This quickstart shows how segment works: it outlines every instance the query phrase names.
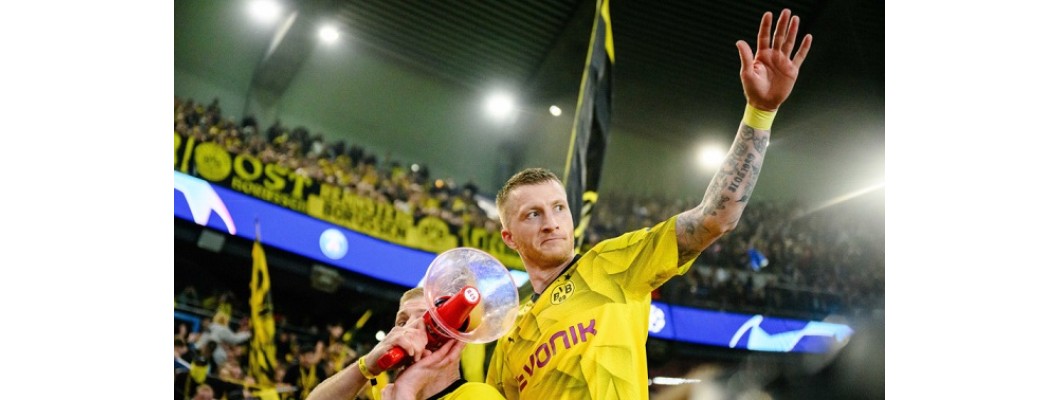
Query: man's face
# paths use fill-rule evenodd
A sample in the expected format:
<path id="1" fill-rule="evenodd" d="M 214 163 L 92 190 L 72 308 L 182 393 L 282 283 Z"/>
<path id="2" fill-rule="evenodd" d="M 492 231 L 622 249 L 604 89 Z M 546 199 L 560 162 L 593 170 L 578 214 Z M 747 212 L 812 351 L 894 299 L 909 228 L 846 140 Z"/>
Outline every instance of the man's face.
<path id="1" fill-rule="evenodd" d="M 407 300 L 401 304 L 395 321 L 395 326 L 403 326 L 407 323 L 416 319 L 422 319 L 427 310 L 427 302 L 423 296 L 419 296 Z"/>
<path id="2" fill-rule="evenodd" d="M 564 189 L 558 182 L 548 181 L 539 184 L 519 186 L 510 193 L 505 209 L 507 225 L 502 231 L 502 236 L 506 244 L 535 266 L 547 267 L 565 262 L 573 253 L 573 223 Z"/>
<path id="3" fill-rule="evenodd" d="M 343 332 L 343 328 L 341 325 L 337 324 L 335 325 L 328 325 L 328 330 L 331 337 L 335 338 L 339 338 L 342 336 Z"/>
<path id="4" fill-rule="evenodd" d="M 315 351 L 303 351 L 299 357 L 299 362 L 303 367 L 307 367 L 311 366 L 317 362 L 316 358 Z"/>
<path id="5" fill-rule="evenodd" d="M 213 399 L 214 392 L 212 388 L 204 385 L 197 388 L 196 395 L 195 399 Z"/>

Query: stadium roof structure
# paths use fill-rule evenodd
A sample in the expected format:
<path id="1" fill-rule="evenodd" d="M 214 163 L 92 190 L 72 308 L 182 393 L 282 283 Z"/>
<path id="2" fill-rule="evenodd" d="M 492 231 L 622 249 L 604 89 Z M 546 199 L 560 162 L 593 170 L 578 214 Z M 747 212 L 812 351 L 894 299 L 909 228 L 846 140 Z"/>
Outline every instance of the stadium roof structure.
<path id="1" fill-rule="evenodd" d="M 229 84 L 237 100 L 288 98 L 281 109 L 294 112 L 290 103 L 316 101 L 314 110 L 283 121 L 301 124 L 342 114 L 341 122 L 324 123 L 319 130 L 390 152 L 406 161 L 420 161 L 459 180 L 475 180 L 483 189 L 496 190 L 511 170 L 537 164 L 562 170 L 596 2 L 580 0 L 468 2 L 452 1 L 408 2 L 380 0 L 305 0 L 287 4 L 298 16 L 267 29 L 263 39 L 237 21 L 238 12 L 220 9 L 241 7 L 245 2 L 213 2 L 191 0 L 175 2 L 176 95 L 198 94 L 186 83 L 191 75 Z M 709 178 L 685 172 L 692 163 L 681 154 L 707 140 L 729 146 L 744 105 L 735 42 L 741 38 L 753 43 L 762 12 L 789 8 L 801 18 L 800 36 L 811 32 L 815 40 L 794 92 L 778 116 L 769 155 L 755 194 L 763 198 L 792 198 L 796 193 L 810 201 L 824 201 L 883 181 L 884 158 L 884 2 L 871 0 L 691 1 L 668 0 L 644 2 L 615 0 L 610 3 L 615 49 L 612 143 L 605 168 L 629 167 L 603 176 L 605 189 L 631 190 L 618 182 L 619 176 L 657 185 L 640 185 L 640 190 L 674 194 L 674 188 L 663 183 L 702 190 Z M 475 164 L 460 156 L 433 157 L 429 151 L 467 154 L 467 149 L 435 147 L 416 131 L 460 132 L 490 129 L 468 122 L 438 128 L 447 117 L 433 115 L 462 96 L 473 98 L 498 86 L 515 88 L 525 117 L 509 137 L 480 140 L 475 136 L 454 136 L 453 140 L 475 142 L 486 148 L 473 154 L 504 153 Z M 341 57 L 316 44 L 316 31 L 323 22 L 335 24 L 353 49 Z M 383 96 L 401 97 L 388 106 L 366 104 Z M 392 83 L 381 87 L 346 74 L 371 73 L 370 81 Z M 550 104 L 564 109 L 563 118 L 546 116 Z M 433 87 L 441 88 L 436 96 L 455 100 L 427 100 Z M 353 135 L 342 129 L 355 123 L 365 128 Z M 483 170 L 501 170 L 495 175 L 481 176 Z M 656 175 L 635 176 L 651 168 Z"/>

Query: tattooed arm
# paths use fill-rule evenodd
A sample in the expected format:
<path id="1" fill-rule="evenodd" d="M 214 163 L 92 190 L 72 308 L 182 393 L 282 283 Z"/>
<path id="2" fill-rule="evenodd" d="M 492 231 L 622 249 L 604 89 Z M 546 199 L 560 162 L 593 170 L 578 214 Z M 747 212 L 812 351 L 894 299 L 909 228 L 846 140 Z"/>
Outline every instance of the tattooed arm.
<path id="1" fill-rule="evenodd" d="M 735 228 L 757 182 L 770 136 L 771 113 L 769 122 L 763 127 L 753 123 L 749 124 L 750 109 L 740 126 L 734 142 L 721 168 L 714 176 L 707 188 L 702 201 L 699 205 L 678 215 L 677 220 L 677 237 L 679 252 L 679 266 L 693 259 L 722 235 Z M 750 46 L 742 40 L 737 42 L 741 63 L 740 77 L 749 108 L 769 113 L 775 112 L 791 93 L 801 65 L 809 51 L 813 36 L 806 35 L 792 59 L 792 52 L 796 40 L 799 18 L 791 15 L 790 9 L 781 11 L 771 43 L 770 30 L 772 23 L 772 12 L 766 12 L 763 16 L 757 38 L 757 53 L 752 56 Z"/>

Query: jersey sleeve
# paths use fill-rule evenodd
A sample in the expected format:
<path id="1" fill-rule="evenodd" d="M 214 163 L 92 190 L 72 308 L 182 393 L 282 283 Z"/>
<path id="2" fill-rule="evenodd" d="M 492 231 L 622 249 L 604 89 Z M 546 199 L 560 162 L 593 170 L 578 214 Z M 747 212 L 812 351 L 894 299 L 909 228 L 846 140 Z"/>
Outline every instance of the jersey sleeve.
<path id="1" fill-rule="evenodd" d="M 683 265 L 679 265 L 676 231 L 676 215 L 652 227 L 630 232 L 615 238 L 600 243 L 592 251 L 598 252 L 597 257 L 605 262 L 598 264 L 610 275 L 618 279 L 624 279 L 623 286 L 632 291 L 644 293 L 654 290 L 676 275 L 683 274 L 690 268 L 694 259 L 687 262 Z"/>

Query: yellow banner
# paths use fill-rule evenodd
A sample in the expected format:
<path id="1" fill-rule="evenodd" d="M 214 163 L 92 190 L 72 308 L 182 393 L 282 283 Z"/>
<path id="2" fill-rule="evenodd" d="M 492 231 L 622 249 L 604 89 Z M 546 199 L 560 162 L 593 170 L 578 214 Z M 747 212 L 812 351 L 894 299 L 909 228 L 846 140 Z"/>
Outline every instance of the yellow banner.
<path id="1" fill-rule="evenodd" d="M 192 138 L 186 138 L 175 133 L 174 169 L 229 188 L 233 190 L 385 241 L 430 252 L 438 253 L 457 247 L 473 247 L 488 252 L 510 268 L 523 269 L 519 255 L 504 244 L 499 232 L 489 232 L 483 227 L 463 226 L 457 234 L 451 233 L 449 224 L 440 218 L 428 216 L 417 219 L 410 213 L 398 209 L 391 203 L 360 196 L 351 191 L 301 175 L 283 165 L 263 162 L 260 158 L 248 153 L 233 154 L 217 143 L 207 142 L 198 143 Z"/>
<path id="2" fill-rule="evenodd" d="M 252 250 L 252 274 L 250 284 L 251 293 L 249 303 L 251 310 L 251 323 L 253 330 L 253 335 L 250 343 L 249 364 L 249 375 L 254 377 L 256 382 L 263 387 L 270 388 L 275 385 L 274 378 L 276 363 L 276 353 L 274 337 L 275 333 L 275 322 L 273 316 L 271 296 L 271 285 L 264 251 L 260 242 L 255 240 Z"/>

